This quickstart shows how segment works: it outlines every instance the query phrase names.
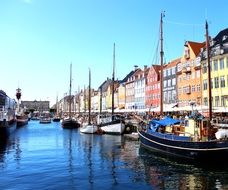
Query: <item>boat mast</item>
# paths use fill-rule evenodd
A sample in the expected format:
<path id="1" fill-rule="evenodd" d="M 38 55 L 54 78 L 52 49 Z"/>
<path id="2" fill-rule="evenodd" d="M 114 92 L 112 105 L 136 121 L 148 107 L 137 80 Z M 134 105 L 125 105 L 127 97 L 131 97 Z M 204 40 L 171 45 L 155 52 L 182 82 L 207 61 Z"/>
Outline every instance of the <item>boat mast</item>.
<path id="1" fill-rule="evenodd" d="M 88 123 L 90 126 L 91 122 L 91 71 L 89 67 L 89 97 L 88 101 L 89 115 L 88 114 L 89 119 Z"/>
<path id="2" fill-rule="evenodd" d="M 114 114 L 114 88 L 115 74 L 115 44 L 114 42 L 113 53 L 113 67 L 112 82 L 112 117 Z M 112 118 L 113 120 L 113 117 Z"/>
<path id="3" fill-rule="evenodd" d="M 163 17 L 165 16 L 164 13 L 164 12 L 161 13 L 160 24 L 160 41 L 161 45 L 160 56 L 160 63 L 161 67 L 160 78 L 160 115 L 164 114 L 163 113 L 163 58 L 164 54 L 163 47 Z"/>
<path id="4" fill-rule="evenodd" d="M 208 89 L 209 105 L 209 119 L 211 122 L 212 118 L 212 99 L 211 95 L 212 97 L 211 90 L 211 73 L 210 58 L 210 52 L 209 45 L 210 47 L 209 42 L 210 44 L 209 39 L 208 28 L 208 24 L 206 20 L 206 26 L 205 24 L 206 32 L 206 45 L 207 55 L 207 59 L 208 75 Z"/>
<path id="5" fill-rule="evenodd" d="M 72 62 L 70 65 L 70 83 L 69 96 L 69 116 L 71 119 L 71 95 L 72 81 Z"/>

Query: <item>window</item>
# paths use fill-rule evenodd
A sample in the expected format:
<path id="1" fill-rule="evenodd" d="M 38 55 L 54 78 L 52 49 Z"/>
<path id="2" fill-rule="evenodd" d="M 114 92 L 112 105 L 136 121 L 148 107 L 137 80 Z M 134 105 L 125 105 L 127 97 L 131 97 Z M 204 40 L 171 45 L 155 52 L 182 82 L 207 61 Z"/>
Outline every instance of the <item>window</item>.
<path id="1" fill-rule="evenodd" d="M 205 80 L 207 79 L 203 80 L 203 90 L 207 90 L 207 80 Z"/>
<path id="2" fill-rule="evenodd" d="M 171 79 L 169 79 L 168 82 L 168 87 L 172 86 L 171 85 Z"/>
<path id="3" fill-rule="evenodd" d="M 215 96 L 215 106 L 218 107 L 219 105 L 219 96 Z"/>
<path id="4" fill-rule="evenodd" d="M 220 78 L 216 77 L 214 79 L 214 86 L 215 88 L 219 88 L 219 79 Z"/>
<path id="5" fill-rule="evenodd" d="M 221 106 L 226 107 L 226 100 L 225 96 L 221 96 Z"/>
<path id="6" fill-rule="evenodd" d="M 225 77 L 224 76 L 220 76 L 220 85 L 221 89 L 223 87 L 225 87 Z"/>
<path id="7" fill-rule="evenodd" d="M 192 72 L 192 79 L 196 78 L 195 77 L 195 72 Z"/>
<path id="8" fill-rule="evenodd" d="M 196 73 L 196 78 L 200 78 L 200 70 L 197 70 Z"/>
<path id="9" fill-rule="evenodd" d="M 218 60 L 214 60 L 214 71 L 218 71 Z"/>
<path id="10" fill-rule="evenodd" d="M 171 72 L 171 69 L 167 69 L 167 76 L 170 76 Z"/>
<path id="11" fill-rule="evenodd" d="M 205 62 L 203 65 L 203 69 L 202 70 L 203 74 L 207 73 L 207 64 Z"/>
<path id="12" fill-rule="evenodd" d="M 221 58 L 220 61 L 220 70 L 224 69 L 224 58 Z"/>
<path id="13" fill-rule="evenodd" d="M 197 86 L 197 92 L 200 92 L 201 91 L 201 87 L 199 83 Z"/>
<path id="14" fill-rule="evenodd" d="M 173 78 L 172 81 L 172 86 L 176 85 L 176 78 Z"/>
<path id="15" fill-rule="evenodd" d="M 206 96 L 203 101 L 205 106 L 208 106 L 208 100 Z"/>
<path id="16" fill-rule="evenodd" d="M 191 76 L 191 74 L 187 73 L 186 76 L 186 80 L 189 80 Z"/>
<path id="17" fill-rule="evenodd" d="M 167 85 L 167 80 L 165 80 L 164 83 L 164 87 L 168 86 Z"/>
<path id="18" fill-rule="evenodd" d="M 172 75 L 175 75 L 175 67 L 173 67 L 172 70 Z"/>
<path id="19" fill-rule="evenodd" d="M 226 68 L 228 68 L 228 57 L 226 57 Z"/>
<path id="20" fill-rule="evenodd" d="M 192 85 L 192 90 L 190 91 L 195 92 L 195 85 Z"/>

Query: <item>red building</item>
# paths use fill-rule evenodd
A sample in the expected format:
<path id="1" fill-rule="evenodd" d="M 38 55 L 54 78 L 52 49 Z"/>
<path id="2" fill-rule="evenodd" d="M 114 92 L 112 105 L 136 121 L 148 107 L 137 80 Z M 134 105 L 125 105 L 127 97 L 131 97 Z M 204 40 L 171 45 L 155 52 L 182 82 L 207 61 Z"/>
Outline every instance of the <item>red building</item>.
<path id="1" fill-rule="evenodd" d="M 145 94 L 146 96 L 146 108 L 154 108 L 159 106 L 160 104 L 160 74 L 161 66 L 159 65 L 152 65 L 150 68 L 149 72 L 147 76 L 147 85 Z"/>

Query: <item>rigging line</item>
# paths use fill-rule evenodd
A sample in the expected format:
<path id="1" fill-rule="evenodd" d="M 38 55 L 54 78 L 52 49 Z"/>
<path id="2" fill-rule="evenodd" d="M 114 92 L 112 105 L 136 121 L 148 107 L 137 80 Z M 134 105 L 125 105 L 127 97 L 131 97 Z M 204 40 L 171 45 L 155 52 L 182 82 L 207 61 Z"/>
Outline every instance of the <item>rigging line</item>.
<path id="1" fill-rule="evenodd" d="M 200 27 L 205 25 L 203 24 L 198 24 L 184 23 L 172 21 L 166 21 L 168 20 L 164 21 L 165 23 L 178 25 L 187 26 L 200 26 Z"/>
<path id="2" fill-rule="evenodd" d="M 159 47 L 160 43 L 158 42 L 160 42 L 159 37 L 160 29 L 159 29 L 158 33 L 158 37 L 157 40 L 158 38 L 157 43 L 156 50 L 154 54 L 154 56 L 152 60 L 152 64 L 153 64 L 157 65 L 158 63 L 159 58 L 158 60 L 159 51 Z"/>

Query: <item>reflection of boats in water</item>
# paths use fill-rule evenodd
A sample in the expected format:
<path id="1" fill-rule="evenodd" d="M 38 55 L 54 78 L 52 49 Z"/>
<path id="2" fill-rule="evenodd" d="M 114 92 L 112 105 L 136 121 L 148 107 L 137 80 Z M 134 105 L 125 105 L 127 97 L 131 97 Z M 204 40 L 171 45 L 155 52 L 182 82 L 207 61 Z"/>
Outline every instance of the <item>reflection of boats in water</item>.
<path id="1" fill-rule="evenodd" d="M 1 138 L 8 137 L 10 133 L 14 131 L 16 128 L 16 118 L 15 114 L 16 104 L 15 100 L 8 97 L 4 91 L 0 90 L 0 136 Z"/>
<path id="2" fill-rule="evenodd" d="M 153 151 L 145 149 L 143 146 L 140 146 L 139 150 L 140 168 L 142 172 L 144 169 L 144 175 L 146 180 L 152 187 L 152 189 L 213 189 L 217 189 L 216 186 L 221 186 L 218 189 L 227 189 L 227 181 L 226 176 L 222 177 L 216 177 L 227 171 L 228 164 L 224 165 L 208 165 L 209 164 L 202 165 L 202 163 L 190 162 L 190 160 L 183 159 L 179 158 L 175 158 L 166 154 L 166 155 L 158 151 L 153 150 Z"/>

